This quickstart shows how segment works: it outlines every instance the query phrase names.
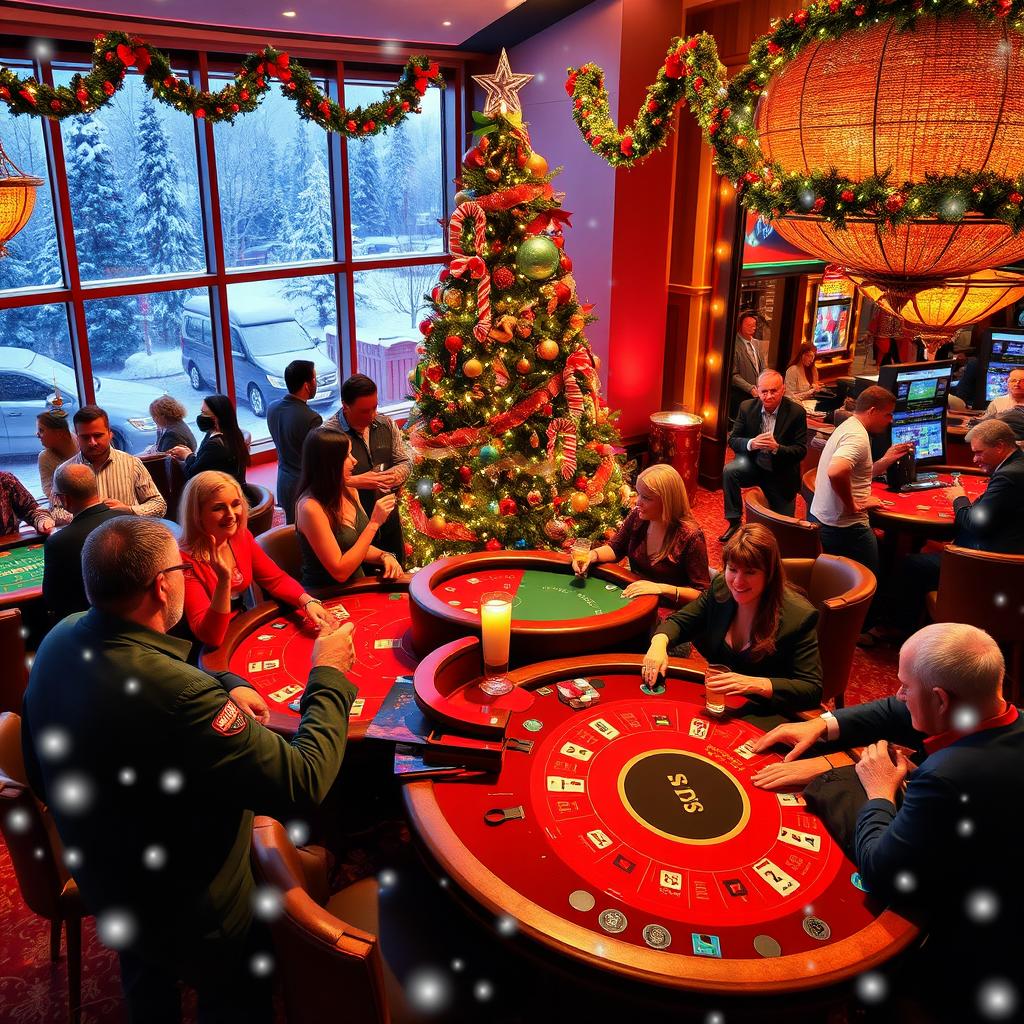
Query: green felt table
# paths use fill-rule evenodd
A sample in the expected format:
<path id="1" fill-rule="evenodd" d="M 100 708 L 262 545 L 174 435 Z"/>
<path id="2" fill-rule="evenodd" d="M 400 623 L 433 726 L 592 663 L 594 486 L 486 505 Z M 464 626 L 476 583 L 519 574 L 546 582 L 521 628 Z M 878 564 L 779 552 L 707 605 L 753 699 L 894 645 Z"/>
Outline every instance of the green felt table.
<path id="1" fill-rule="evenodd" d="M 0 596 L 8 599 L 6 603 L 16 603 L 17 598 L 32 599 L 40 596 L 43 574 L 43 546 L 40 538 L 32 538 L 32 541 L 21 541 L 0 551 Z"/>

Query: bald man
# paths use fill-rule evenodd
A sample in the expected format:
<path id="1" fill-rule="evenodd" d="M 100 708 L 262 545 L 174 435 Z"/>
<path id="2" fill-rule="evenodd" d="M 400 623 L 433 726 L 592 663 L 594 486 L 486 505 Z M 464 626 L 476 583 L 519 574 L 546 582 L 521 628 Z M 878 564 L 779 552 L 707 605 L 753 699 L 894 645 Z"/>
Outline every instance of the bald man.
<path id="1" fill-rule="evenodd" d="M 754 745 L 762 753 L 778 743 L 792 747 L 784 762 L 763 767 L 752 779 L 761 788 L 778 789 L 815 783 L 816 804 L 831 832 L 849 836 L 849 849 L 868 891 L 905 909 L 926 914 L 931 937 L 927 950 L 937 978 L 951 971 L 951 982 L 979 985 L 987 978 L 1019 977 L 1019 924 L 1024 906 L 1017 868 L 1023 838 L 1020 809 L 1024 806 L 1024 720 L 1003 697 L 1004 659 L 995 641 L 982 630 L 964 624 L 934 623 L 913 634 L 901 648 L 897 696 L 826 713 L 814 721 L 779 726 Z M 864 747 L 854 781 L 830 769 L 825 757 L 801 757 L 818 741 L 839 744 L 842 748 Z M 849 791 L 851 782 L 859 807 L 851 830 L 848 814 L 834 809 L 850 805 L 828 799 L 831 786 Z M 973 997 L 979 989 L 964 988 L 964 994 Z"/>
<path id="2" fill-rule="evenodd" d="M 82 548 L 90 533 L 109 519 L 125 514 L 124 510 L 111 508 L 99 498 L 96 476 L 90 464 L 66 462 L 55 471 L 53 481 L 53 496 L 73 517 L 70 523 L 48 537 L 44 549 L 43 599 L 55 622 L 74 612 L 87 610 L 89 606 L 83 583 L 81 563 Z"/>
<path id="3" fill-rule="evenodd" d="M 1007 382 L 1007 394 L 998 397 L 990 402 L 982 419 L 990 419 L 1016 408 L 1024 408 L 1024 367 L 1010 372 Z"/>
<path id="4" fill-rule="evenodd" d="M 761 487 L 771 510 L 792 517 L 800 481 L 800 465 L 807 451 L 807 429 L 806 412 L 802 404 L 786 397 L 783 376 L 774 370 L 766 370 L 757 377 L 756 396 L 740 404 L 728 441 L 736 456 L 723 469 L 724 509 L 728 527 L 719 540 L 726 543 L 738 529 L 742 519 L 741 488 L 746 487 Z"/>

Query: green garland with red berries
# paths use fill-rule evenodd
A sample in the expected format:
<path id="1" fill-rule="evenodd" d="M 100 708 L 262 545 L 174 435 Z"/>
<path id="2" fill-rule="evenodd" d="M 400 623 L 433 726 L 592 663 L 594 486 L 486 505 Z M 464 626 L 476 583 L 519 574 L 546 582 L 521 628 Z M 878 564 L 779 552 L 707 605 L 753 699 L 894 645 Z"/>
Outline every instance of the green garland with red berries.
<path id="1" fill-rule="evenodd" d="M 68 86 L 52 87 L 31 77 L 20 77 L 7 67 L 0 67 L 0 98 L 14 115 L 26 114 L 59 120 L 93 112 L 109 103 L 122 85 L 129 68 L 136 67 L 158 101 L 212 123 L 232 123 L 237 115 L 253 112 L 276 78 L 283 94 L 294 101 L 301 117 L 323 128 L 352 138 L 376 135 L 403 122 L 409 113 L 419 112 L 421 99 L 429 86 L 445 87 L 437 65 L 424 56 L 412 56 L 401 71 L 397 85 L 375 103 L 348 109 L 331 100 L 317 87 L 308 71 L 282 51 L 269 46 L 245 57 L 232 82 L 217 92 L 202 91 L 176 75 L 167 56 L 137 37 L 114 31 L 95 38 L 91 72 L 74 76 Z"/>
<path id="2" fill-rule="evenodd" d="M 788 215 L 813 215 L 843 229 L 848 217 L 867 218 L 893 225 L 923 218 L 955 223 L 970 214 L 1006 222 L 1016 233 L 1024 227 L 1024 175 L 1011 178 L 985 172 L 929 177 L 923 182 L 891 182 L 887 173 L 854 181 L 830 169 L 815 169 L 809 175 L 787 170 L 763 158 L 754 124 L 753 110 L 768 79 L 813 41 L 834 40 L 884 21 L 893 21 L 900 31 L 913 31 L 920 17 L 973 17 L 989 23 L 1005 22 L 1017 33 L 1024 27 L 1024 0 L 845 0 L 820 0 L 782 20 L 752 44 L 747 65 L 729 82 L 712 37 L 704 32 L 687 40 L 675 38 L 635 120 L 621 132 L 612 119 L 602 69 L 592 63 L 569 69 L 565 89 L 573 101 L 573 117 L 591 149 L 614 167 L 631 167 L 664 146 L 672 130 L 675 105 L 684 98 L 715 152 L 715 168 L 738 188 L 744 207 L 768 220 Z"/>

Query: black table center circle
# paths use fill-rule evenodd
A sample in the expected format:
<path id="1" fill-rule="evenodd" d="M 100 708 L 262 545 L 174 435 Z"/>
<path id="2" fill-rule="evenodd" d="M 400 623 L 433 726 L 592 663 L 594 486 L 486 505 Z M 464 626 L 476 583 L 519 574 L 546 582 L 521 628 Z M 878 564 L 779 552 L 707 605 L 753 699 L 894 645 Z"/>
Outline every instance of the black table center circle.
<path id="1" fill-rule="evenodd" d="M 749 818 L 750 810 L 748 797 L 737 780 L 723 768 L 702 755 L 680 750 L 661 749 L 642 752 L 626 763 L 619 774 L 618 789 L 625 808 L 645 828 L 667 839 L 684 844 L 709 845 L 727 841 L 743 830 Z"/>

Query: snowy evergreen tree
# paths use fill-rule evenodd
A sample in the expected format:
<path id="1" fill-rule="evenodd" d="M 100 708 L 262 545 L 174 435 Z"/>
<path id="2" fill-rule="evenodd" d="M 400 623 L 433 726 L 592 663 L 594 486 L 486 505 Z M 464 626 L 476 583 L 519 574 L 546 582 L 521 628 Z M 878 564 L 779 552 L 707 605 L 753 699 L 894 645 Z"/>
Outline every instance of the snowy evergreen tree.
<path id="1" fill-rule="evenodd" d="M 142 104 L 137 125 L 137 142 L 138 148 L 136 170 L 138 196 L 135 203 L 137 234 L 144 253 L 144 265 L 152 275 L 171 274 L 201 268 L 202 262 L 198 236 L 189 223 L 181 192 L 179 164 L 171 149 L 168 137 L 158 117 L 155 102 L 147 95 Z M 181 291 L 155 293 L 149 297 L 149 312 L 152 337 L 165 344 L 177 337 L 186 294 Z"/>
<path id="2" fill-rule="evenodd" d="M 306 182 L 301 172 L 310 166 L 314 159 L 314 148 L 311 144 L 309 133 L 312 128 L 301 122 L 293 140 L 287 149 L 286 166 L 295 169 L 294 176 L 285 176 L 283 184 L 286 193 L 283 204 L 284 214 L 283 230 L 280 237 L 290 239 L 289 227 L 299 222 L 298 214 L 301 204 L 301 195 L 305 188 Z"/>
<path id="3" fill-rule="evenodd" d="M 133 245 L 125 240 L 133 237 L 135 226 L 124 199 L 115 183 L 113 155 L 106 141 L 106 130 L 100 121 L 85 116 L 72 118 L 65 139 L 67 173 L 80 271 L 83 281 L 98 280 L 121 272 Z M 134 311 L 137 303 L 133 296 L 92 301 L 87 304 L 87 320 L 90 351 L 95 369 L 122 369 L 125 359 L 138 348 Z"/>
<path id="4" fill-rule="evenodd" d="M 314 154 L 306 169 L 303 189 L 299 194 L 293 221 L 293 230 L 288 257 L 290 262 L 301 262 L 330 258 L 333 252 L 331 211 L 329 201 L 329 183 L 326 168 L 319 154 Z M 335 293 L 333 275 L 320 275 L 311 277 L 289 279 L 285 293 L 288 298 L 299 303 L 304 307 L 315 309 L 317 322 L 321 327 L 335 321 Z"/>
<path id="5" fill-rule="evenodd" d="M 414 171 L 416 160 L 416 152 L 408 125 L 400 125 L 389 137 L 387 160 L 388 165 L 386 214 L 390 233 L 399 238 L 405 248 L 410 244 L 412 235 L 416 232 L 416 218 L 417 208 L 415 200 L 416 192 Z"/>
<path id="6" fill-rule="evenodd" d="M 385 181 L 379 162 L 377 140 L 367 140 L 359 145 L 348 145 L 349 183 L 353 224 L 357 234 L 364 238 L 383 235 L 388 233 L 385 215 L 385 204 L 386 198 Z"/>

